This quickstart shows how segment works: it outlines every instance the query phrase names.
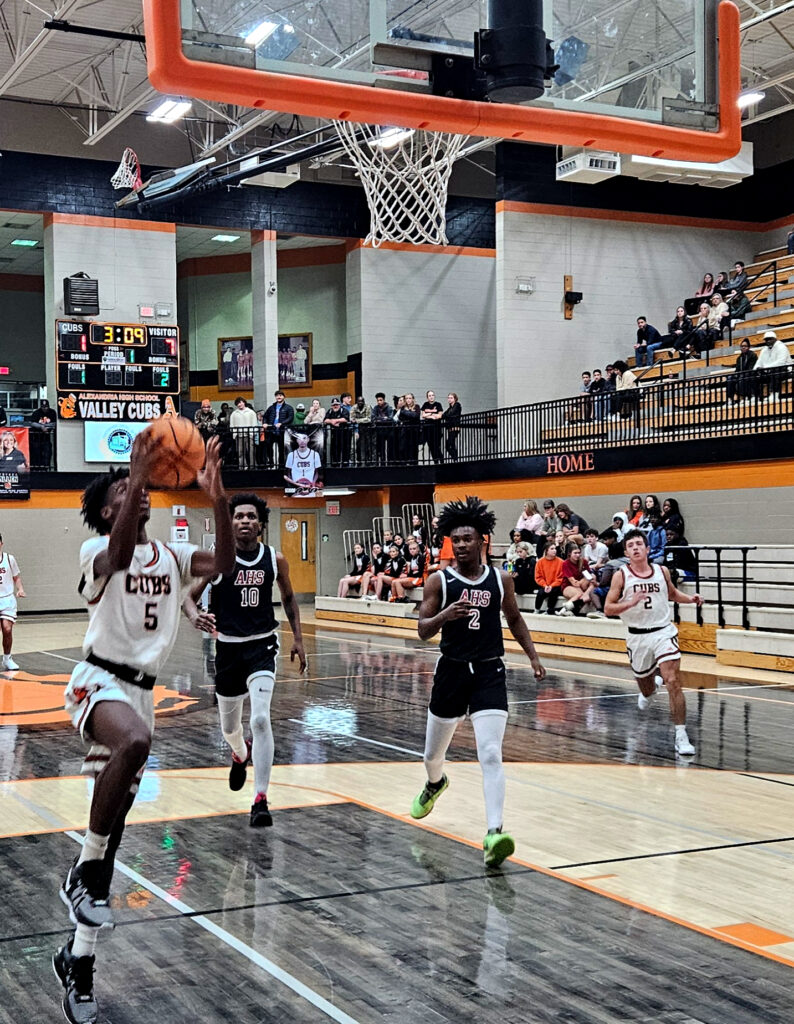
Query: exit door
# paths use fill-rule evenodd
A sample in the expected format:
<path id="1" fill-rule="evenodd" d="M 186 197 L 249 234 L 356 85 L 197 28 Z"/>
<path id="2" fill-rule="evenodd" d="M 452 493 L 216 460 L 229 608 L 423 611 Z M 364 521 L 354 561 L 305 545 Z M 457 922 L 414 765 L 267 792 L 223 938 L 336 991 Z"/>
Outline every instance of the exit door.
<path id="1" fill-rule="evenodd" d="M 301 512 L 292 510 L 281 513 L 281 526 L 280 549 L 288 561 L 292 586 L 296 594 L 315 594 L 317 585 L 316 572 L 316 516 L 314 512 Z"/>

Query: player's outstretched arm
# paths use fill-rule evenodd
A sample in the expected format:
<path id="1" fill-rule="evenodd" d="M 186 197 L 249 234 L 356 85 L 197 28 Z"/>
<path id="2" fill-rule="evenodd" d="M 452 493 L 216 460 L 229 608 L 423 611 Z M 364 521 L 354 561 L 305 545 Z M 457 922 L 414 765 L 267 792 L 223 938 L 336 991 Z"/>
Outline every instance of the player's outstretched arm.
<path id="1" fill-rule="evenodd" d="M 663 566 L 662 571 L 665 577 L 667 583 L 669 600 L 681 604 L 691 603 L 699 606 L 704 603 L 702 596 L 698 593 L 690 595 L 683 592 L 676 588 L 673 583 L 668 569 Z"/>
<path id="2" fill-rule="evenodd" d="M 214 551 L 194 551 L 191 562 L 191 574 L 195 577 L 214 576 L 231 572 L 235 563 L 235 550 L 229 508 L 221 477 L 220 442 L 216 435 L 207 442 L 205 467 L 198 474 L 198 484 L 211 500 L 214 514 L 216 538 Z"/>
<path id="3" fill-rule="evenodd" d="M 22 579 L 20 573 L 12 578 L 16 588 L 16 596 L 19 598 L 25 598 L 26 596 Z"/>
<path id="4" fill-rule="evenodd" d="M 131 563 L 140 532 L 141 501 L 142 493 L 148 483 L 152 466 L 160 444 L 148 432 L 144 431 L 136 436 L 131 455 L 130 474 L 126 481 L 126 488 L 120 510 L 112 525 L 107 549 L 99 553 L 94 560 L 94 573 L 96 577 L 107 576 L 118 571 L 127 569 Z"/>
<path id="5" fill-rule="evenodd" d="M 502 609 L 508 626 L 513 636 L 520 645 L 529 658 L 536 680 L 540 681 L 546 677 L 545 667 L 541 663 L 525 621 L 517 605 L 513 580 L 508 573 L 498 569 L 501 576 L 504 594 L 502 602 Z"/>
<path id="6" fill-rule="evenodd" d="M 211 633 L 215 631 L 215 617 L 213 613 L 205 612 L 197 602 L 207 584 L 212 580 L 208 576 L 197 581 L 188 591 L 182 603 L 182 610 L 189 622 L 197 629 L 201 631 Z"/>
<path id="7" fill-rule="evenodd" d="M 307 669 L 307 660 L 303 645 L 299 608 L 290 580 L 288 562 L 282 553 L 277 552 L 276 558 L 277 564 L 277 581 L 281 596 L 281 600 L 293 634 L 293 642 L 290 654 L 290 660 L 294 662 L 297 656 L 299 663 L 299 669 L 301 673 Z"/>

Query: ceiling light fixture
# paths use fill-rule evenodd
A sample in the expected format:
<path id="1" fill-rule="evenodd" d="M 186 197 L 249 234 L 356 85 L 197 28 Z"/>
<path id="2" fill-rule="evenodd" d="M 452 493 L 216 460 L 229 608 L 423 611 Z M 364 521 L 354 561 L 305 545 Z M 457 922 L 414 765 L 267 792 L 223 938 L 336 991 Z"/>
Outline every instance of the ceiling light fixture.
<path id="1" fill-rule="evenodd" d="M 183 117 L 192 107 L 192 103 L 188 101 L 168 98 L 162 101 L 146 118 L 147 122 L 162 123 L 171 124 Z"/>
<path id="2" fill-rule="evenodd" d="M 744 109 L 753 105 L 765 98 L 766 93 L 763 91 L 748 91 L 748 92 L 741 94 L 738 99 L 737 104 L 740 109 Z"/>
<path id="3" fill-rule="evenodd" d="M 244 39 L 244 44 L 256 49 L 271 36 L 279 26 L 279 23 L 269 20 L 265 20 L 250 31 Z"/>
<path id="4" fill-rule="evenodd" d="M 10 244 L 14 246 L 27 247 L 31 248 L 38 246 L 38 240 L 26 239 L 19 238 L 13 240 Z"/>
<path id="5" fill-rule="evenodd" d="M 237 241 L 241 237 L 240 235 L 224 234 L 218 234 L 214 236 L 213 235 L 211 240 L 215 242 L 230 243 Z"/>
<path id="6" fill-rule="evenodd" d="M 373 140 L 371 145 L 387 150 L 394 148 L 402 142 L 410 138 L 414 133 L 414 129 L 409 129 L 397 127 L 384 128 L 379 137 Z"/>

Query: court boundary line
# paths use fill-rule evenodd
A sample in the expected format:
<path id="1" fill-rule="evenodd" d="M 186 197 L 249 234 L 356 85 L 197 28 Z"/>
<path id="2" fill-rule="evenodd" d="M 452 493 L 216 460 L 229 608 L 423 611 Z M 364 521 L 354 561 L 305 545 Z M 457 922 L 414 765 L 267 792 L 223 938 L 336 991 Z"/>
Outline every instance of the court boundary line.
<path id="1" fill-rule="evenodd" d="M 720 845 L 658 852 L 591 861 L 558 865 L 552 865 L 552 870 L 568 870 L 583 867 L 597 866 L 603 864 L 619 863 L 673 856 L 728 850 L 788 842 L 794 842 L 794 836 L 783 836 L 778 838 L 762 839 L 733 843 L 727 843 Z"/>
<path id="2" fill-rule="evenodd" d="M 202 913 L 195 911 L 187 904 L 172 895 L 134 869 L 117 860 L 115 868 L 169 906 L 179 910 L 181 917 L 192 921 L 237 952 L 330 1018 L 340 1024 L 360 1024 L 354 1018 L 327 1000 L 310 987 L 233 935 L 210 920 Z M 85 840 L 76 831 L 70 830 L 64 834 L 82 846 Z"/>

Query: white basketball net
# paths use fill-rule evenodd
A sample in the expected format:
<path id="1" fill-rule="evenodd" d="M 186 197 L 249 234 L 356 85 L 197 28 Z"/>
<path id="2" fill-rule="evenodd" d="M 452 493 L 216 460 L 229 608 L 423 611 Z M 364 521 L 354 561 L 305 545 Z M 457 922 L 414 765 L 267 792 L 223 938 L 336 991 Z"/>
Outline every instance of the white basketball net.
<path id="1" fill-rule="evenodd" d="M 120 165 L 110 179 L 113 189 L 139 189 L 142 183 L 139 162 L 136 153 L 130 148 L 125 148 Z"/>
<path id="2" fill-rule="evenodd" d="M 437 132 L 380 127 L 333 121 L 343 146 L 354 164 L 364 187 L 371 216 L 370 231 L 365 241 L 375 248 L 386 242 L 447 245 L 445 213 L 448 186 L 452 167 L 468 137 Z"/>

